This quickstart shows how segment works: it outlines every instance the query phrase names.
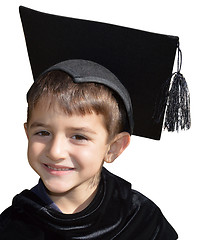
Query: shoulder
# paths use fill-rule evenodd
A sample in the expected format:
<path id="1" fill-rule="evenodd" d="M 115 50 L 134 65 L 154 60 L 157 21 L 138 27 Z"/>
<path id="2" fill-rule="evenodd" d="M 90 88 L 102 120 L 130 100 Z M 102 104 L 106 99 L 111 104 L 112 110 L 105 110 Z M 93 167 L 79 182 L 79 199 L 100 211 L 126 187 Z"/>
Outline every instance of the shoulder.
<path id="1" fill-rule="evenodd" d="M 35 225 L 33 223 L 31 216 L 33 215 L 37 215 L 39 209 L 31 207 L 29 207 L 35 205 L 40 202 L 39 198 L 29 190 L 24 190 L 24 191 L 14 197 L 11 206 L 3 211 L 0 215 L 0 235 L 2 240 L 5 239 L 32 239 L 32 236 L 36 234 L 40 234 L 39 228 Z M 33 238 L 36 239 L 41 239 L 39 238 Z"/>
<path id="2" fill-rule="evenodd" d="M 12 206 L 9 207 L 3 211 L 0 215 L 0 231 L 8 224 L 11 218 L 12 212 Z"/>
<path id="3" fill-rule="evenodd" d="M 138 208 L 150 209 L 150 211 L 154 211 L 156 210 L 160 211 L 160 210 L 154 202 L 144 195 L 138 191 L 133 189 L 132 188 L 131 183 L 130 183 L 124 179 L 108 171 L 107 169 L 103 168 L 102 173 L 104 180 L 106 186 L 110 193 L 110 189 L 113 194 L 114 191 L 114 195 L 116 194 L 125 200 L 128 200 L 130 205 L 133 207 Z"/>
<path id="4" fill-rule="evenodd" d="M 131 184 L 125 180 L 113 174 L 106 170 L 103 170 L 106 177 L 108 187 L 106 188 L 110 191 L 111 199 L 110 197 L 111 206 L 112 208 L 114 202 L 118 202 L 117 201 L 119 197 L 118 205 L 117 203 L 115 203 L 115 212 L 118 207 L 122 212 L 124 220 L 125 218 L 125 223 L 118 236 L 122 239 L 132 239 L 132 235 L 136 239 L 142 239 L 165 240 L 173 240 L 177 239 L 177 234 L 173 228 L 164 216 L 161 211 L 159 207 L 151 200 L 147 197 L 141 193 L 131 188 Z"/>
<path id="5" fill-rule="evenodd" d="M 151 212 L 159 212 L 160 210 L 158 206 L 150 199 L 141 193 L 136 190 L 132 189 L 131 190 L 131 197 L 132 205 L 135 207 L 139 208 L 139 210 L 140 210 L 146 211 L 147 215 L 148 213 L 147 209 L 148 210 Z"/>
<path id="6" fill-rule="evenodd" d="M 140 225 L 142 230 L 144 230 L 142 234 L 144 235 L 143 239 L 147 239 L 150 234 L 151 238 L 148 239 L 160 240 L 176 240 L 178 237 L 177 233 L 171 225 L 163 214 L 160 208 L 151 200 L 147 197 L 145 196 L 141 193 L 135 190 L 131 190 L 131 195 L 132 207 L 134 214 L 133 214 L 135 219 L 136 218 Z"/>
<path id="7" fill-rule="evenodd" d="M 12 201 L 12 205 L 3 211 L 0 215 L 0 229 L 1 229 L 7 225 L 11 220 L 14 216 L 16 211 L 20 211 L 19 210 L 17 206 L 17 203 L 23 199 L 23 196 L 27 195 L 28 191 L 29 192 L 28 190 L 24 190 L 24 191 L 19 194 L 18 194 L 14 197 Z"/>
<path id="8" fill-rule="evenodd" d="M 103 174 L 104 183 L 105 187 L 106 200 L 111 202 L 112 203 L 119 200 L 120 206 L 124 206 L 122 207 L 125 208 L 128 213 L 134 214 L 137 212 L 141 213 L 147 216 L 148 216 L 150 211 L 150 216 L 154 211 L 154 213 L 160 211 L 156 204 L 148 198 L 139 192 L 133 189 L 132 188 L 131 184 L 127 181 L 112 173 L 107 170 L 107 169 L 103 168 L 102 174 Z"/>
<path id="9" fill-rule="evenodd" d="M 115 192 L 113 193 L 127 201 L 128 199 L 129 203 L 135 207 L 141 207 L 139 206 L 147 207 L 147 206 L 155 208 L 157 207 L 154 202 L 153 202 L 148 198 L 141 193 L 133 189 L 132 188 L 131 183 L 130 183 L 124 179 L 108 171 L 107 169 L 103 168 L 102 173 L 103 178 L 106 186 L 110 193 L 111 192 Z"/>

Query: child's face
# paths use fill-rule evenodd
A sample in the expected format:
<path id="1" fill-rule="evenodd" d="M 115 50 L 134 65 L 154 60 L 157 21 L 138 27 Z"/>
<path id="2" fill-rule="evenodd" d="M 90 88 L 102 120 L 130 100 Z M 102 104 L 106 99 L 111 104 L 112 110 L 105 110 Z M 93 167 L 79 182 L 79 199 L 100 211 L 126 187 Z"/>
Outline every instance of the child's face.
<path id="1" fill-rule="evenodd" d="M 79 116 L 75 115 L 69 116 L 62 112 L 57 105 L 49 107 L 41 100 L 32 112 L 28 127 L 26 124 L 26 130 L 28 138 L 28 159 L 31 166 L 38 174 L 40 176 L 48 190 L 53 193 L 62 193 L 70 191 L 81 191 L 88 188 L 99 173 L 105 158 L 109 150 L 109 145 L 107 142 L 108 133 L 104 126 L 102 115 L 90 114 L 83 116 Z"/>

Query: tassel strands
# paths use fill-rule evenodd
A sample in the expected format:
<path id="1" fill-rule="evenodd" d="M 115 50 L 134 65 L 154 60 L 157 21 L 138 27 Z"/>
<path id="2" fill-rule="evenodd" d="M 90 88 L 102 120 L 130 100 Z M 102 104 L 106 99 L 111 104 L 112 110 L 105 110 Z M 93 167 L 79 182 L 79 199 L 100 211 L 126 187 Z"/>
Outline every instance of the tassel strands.
<path id="1" fill-rule="evenodd" d="M 178 45 L 178 59 L 177 66 L 178 68 L 176 73 L 174 73 L 172 77 L 173 79 L 169 92 L 167 102 L 166 114 L 165 116 L 164 129 L 166 129 L 169 131 L 178 131 L 179 129 L 184 130 L 185 130 L 189 129 L 191 125 L 190 108 L 190 96 L 188 87 L 185 79 L 181 73 L 180 73 L 182 62 L 182 53 Z"/>

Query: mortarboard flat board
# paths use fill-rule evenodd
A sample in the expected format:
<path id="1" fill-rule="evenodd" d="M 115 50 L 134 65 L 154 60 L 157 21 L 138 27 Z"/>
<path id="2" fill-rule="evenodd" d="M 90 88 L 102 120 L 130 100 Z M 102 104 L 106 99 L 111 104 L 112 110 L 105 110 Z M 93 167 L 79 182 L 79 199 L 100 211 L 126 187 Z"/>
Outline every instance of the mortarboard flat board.
<path id="1" fill-rule="evenodd" d="M 178 49 L 179 38 L 175 36 L 171 36 L 153 33 L 114 25 L 110 24 L 71 18 L 53 15 L 40 12 L 21 6 L 20 13 L 26 41 L 30 62 L 34 79 L 36 80 L 40 74 L 53 65 L 66 60 L 75 59 L 80 59 L 92 61 L 101 65 L 110 70 L 120 81 L 128 91 L 132 102 L 133 108 L 134 129 L 133 134 L 139 136 L 155 139 L 160 139 L 163 124 L 164 114 L 161 115 L 159 121 L 155 121 L 154 116 L 155 109 L 158 103 L 157 98 L 163 86 L 169 80 L 169 84 L 171 78 L 177 47 Z M 163 114 L 167 103 L 163 101 Z M 170 89 L 168 84 L 165 91 Z"/>

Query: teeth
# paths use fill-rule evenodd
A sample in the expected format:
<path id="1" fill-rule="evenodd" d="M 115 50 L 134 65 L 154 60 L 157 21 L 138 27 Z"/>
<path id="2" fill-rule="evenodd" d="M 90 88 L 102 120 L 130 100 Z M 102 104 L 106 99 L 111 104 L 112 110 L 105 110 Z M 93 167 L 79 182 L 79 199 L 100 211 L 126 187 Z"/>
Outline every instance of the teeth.
<path id="1" fill-rule="evenodd" d="M 46 165 L 48 168 L 56 171 L 67 171 L 71 169 L 72 168 L 54 168 L 48 165 Z"/>

